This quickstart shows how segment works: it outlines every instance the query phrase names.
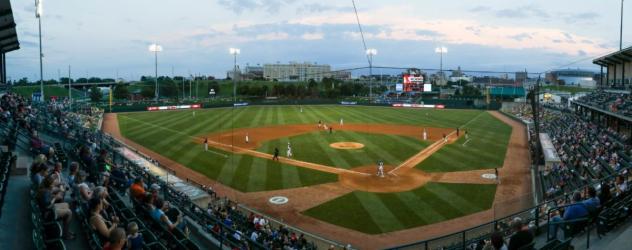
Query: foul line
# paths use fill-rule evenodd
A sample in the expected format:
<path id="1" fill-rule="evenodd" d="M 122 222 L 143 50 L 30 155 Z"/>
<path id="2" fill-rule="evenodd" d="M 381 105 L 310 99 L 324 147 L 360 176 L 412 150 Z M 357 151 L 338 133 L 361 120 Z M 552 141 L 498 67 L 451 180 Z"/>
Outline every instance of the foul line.
<path id="1" fill-rule="evenodd" d="M 296 167 L 300 167 L 307 168 L 323 172 L 338 174 L 342 172 L 364 175 L 370 175 L 372 174 L 365 173 L 344 169 L 332 167 L 324 165 L 301 161 L 283 157 L 279 157 L 285 163 Z M 249 154 L 249 155 L 261 158 L 271 158 L 271 155 L 257 151 L 252 150 L 239 147 L 232 145 L 225 144 L 211 140 L 209 140 L 209 145 L 215 145 L 226 148 L 234 148 L 233 153 L 238 151 Z M 203 139 L 200 137 L 192 136 L 183 132 L 160 126 L 136 119 L 128 117 L 125 118 L 153 127 L 163 129 L 169 131 L 195 139 Z M 208 152 L 219 154 L 221 154 L 210 150 Z M 223 156 L 228 157 L 227 154 Z"/>
<path id="2" fill-rule="evenodd" d="M 467 141 L 463 143 L 462 146 L 465 146 L 470 140 L 471 142 L 471 139 L 467 139 L 469 140 L 465 140 Z"/>

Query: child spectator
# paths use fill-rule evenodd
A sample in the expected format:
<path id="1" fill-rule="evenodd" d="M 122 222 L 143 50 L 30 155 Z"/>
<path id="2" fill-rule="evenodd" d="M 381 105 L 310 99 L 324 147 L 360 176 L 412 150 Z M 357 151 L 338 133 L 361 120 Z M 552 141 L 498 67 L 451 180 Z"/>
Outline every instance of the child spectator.
<path id="1" fill-rule="evenodd" d="M 132 250 L 138 250 L 143 249 L 144 243 L 143 236 L 138 231 L 138 226 L 136 222 L 130 222 L 128 225 L 127 229 L 128 233 L 127 240 L 127 249 Z"/>

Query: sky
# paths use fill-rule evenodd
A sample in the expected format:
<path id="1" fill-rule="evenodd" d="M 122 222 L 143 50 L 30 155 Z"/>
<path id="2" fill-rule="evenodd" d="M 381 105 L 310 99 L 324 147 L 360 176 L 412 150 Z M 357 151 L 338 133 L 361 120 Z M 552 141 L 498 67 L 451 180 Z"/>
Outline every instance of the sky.
<path id="1" fill-rule="evenodd" d="M 227 52 L 230 47 L 240 48 L 238 62 L 240 66 L 293 61 L 328 64 L 337 69 L 368 66 L 351 0 L 88 0 L 43 0 L 42 35 L 44 80 L 67 76 L 70 64 L 72 78 L 91 76 L 137 80 L 143 75 L 154 75 L 154 56 L 147 47 L 154 42 L 163 46 L 164 50 L 158 54 L 158 75 L 181 75 L 202 74 L 225 78 L 227 70 L 232 69 L 233 57 Z M 379 50 L 373 61 L 375 66 L 438 68 L 440 58 L 433 50 L 439 45 L 449 49 L 443 60 L 443 69 L 461 68 L 467 70 L 516 71 L 542 72 L 562 67 L 599 70 L 592 62 L 593 58 L 616 51 L 619 46 L 620 0 L 534 0 L 530 1 L 476 0 L 433 1 L 425 0 L 355 0 L 367 46 Z M 10 81 L 26 77 L 30 80 L 39 79 L 38 28 L 33 0 L 12 1 L 21 49 L 7 54 L 7 70 Z M 632 26 L 632 1 L 627 1 L 623 12 L 629 13 L 625 24 Z M 623 37 L 624 47 L 632 45 L 632 28 Z"/>

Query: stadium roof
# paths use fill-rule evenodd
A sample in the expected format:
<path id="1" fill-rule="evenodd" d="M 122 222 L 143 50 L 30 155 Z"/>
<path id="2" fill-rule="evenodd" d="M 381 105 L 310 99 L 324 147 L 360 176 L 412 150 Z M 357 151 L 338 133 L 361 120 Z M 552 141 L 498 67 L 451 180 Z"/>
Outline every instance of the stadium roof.
<path id="1" fill-rule="evenodd" d="M 601 66 L 605 66 L 617 64 L 620 64 L 624 62 L 631 62 L 632 60 L 632 46 L 623 49 L 593 60 L 593 63 Z"/>
<path id="2" fill-rule="evenodd" d="M 13 17 L 13 13 L 10 2 L 9 0 L 0 0 L 0 53 L 5 53 L 16 50 L 20 49 L 16 30 L 16 24 Z"/>

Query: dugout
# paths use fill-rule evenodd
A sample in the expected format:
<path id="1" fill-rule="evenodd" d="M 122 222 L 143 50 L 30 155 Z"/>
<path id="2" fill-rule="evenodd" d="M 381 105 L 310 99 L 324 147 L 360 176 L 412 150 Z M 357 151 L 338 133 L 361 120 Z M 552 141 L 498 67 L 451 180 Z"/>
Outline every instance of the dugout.
<path id="1" fill-rule="evenodd" d="M 545 169 L 550 169 L 556 164 L 562 163 L 553 144 L 551 140 L 549 135 L 546 133 L 540 133 L 539 136 L 541 144 L 543 157 L 544 157 L 544 163 L 545 161 L 544 169 L 540 169 L 540 171 L 544 170 Z"/>

